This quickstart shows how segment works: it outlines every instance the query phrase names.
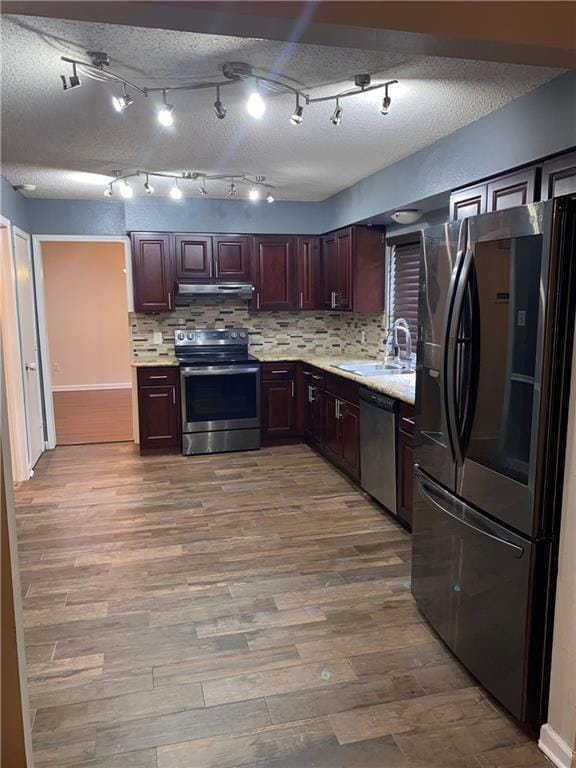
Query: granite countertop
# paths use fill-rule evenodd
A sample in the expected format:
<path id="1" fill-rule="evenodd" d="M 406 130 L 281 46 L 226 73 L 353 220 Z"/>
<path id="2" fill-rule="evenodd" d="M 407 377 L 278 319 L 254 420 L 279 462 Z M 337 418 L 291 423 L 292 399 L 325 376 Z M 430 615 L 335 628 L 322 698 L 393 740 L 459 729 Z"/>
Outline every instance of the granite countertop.
<path id="1" fill-rule="evenodd" d="M 389 396 L 409 404 L 415 404 L 415 390 L 416 374 L 391 374 L 383 376 L 369 377 L 361 376 L 333 367 L 339 363 L 368 362 L 383 362 L 375 359 L 349 356 L 318 354 L 307 353 L 303 350 L 290 350 L 274 352 L 267 352 L 251 349 L 250 353 L 261 362 L 302 362 L 354 381 L 375 391 Z M 175 357 L 151 355 L 133 358 L 131 362 L 132 367 L 177 366 L 178 362 Z"/>
<path id="2" fill-rule="evenodd" d="M 309 364 L 333 374 L 341 376 L 352 380 L 377 392 L 382 393 L 411 405 L 415 403 L 416 374 L 390 374 L 372 377 L 361 376 L 333 367 L 339 363 L 368 362 L 382 363 L 382 360 L 339 355 L 329 356 L 325 354 L 310 354 L 303 351 L 294 350 L 284 352 L 280 351 L 271 353 L 250 350 L 253 355 L 262 362 L 286 362 L 299 361 Z"/>

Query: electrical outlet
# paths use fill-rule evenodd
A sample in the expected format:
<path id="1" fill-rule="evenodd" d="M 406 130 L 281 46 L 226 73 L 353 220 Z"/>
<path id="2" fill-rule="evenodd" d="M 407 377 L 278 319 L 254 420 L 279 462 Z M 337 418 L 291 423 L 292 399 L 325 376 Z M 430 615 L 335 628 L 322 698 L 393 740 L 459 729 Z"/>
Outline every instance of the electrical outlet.
<path id="1" fill-rule="evenodd" d="M 163 333 L 160 331 L 155 331 L 153 334 L 153 343 L 157 345 L 163 344 Z"/>

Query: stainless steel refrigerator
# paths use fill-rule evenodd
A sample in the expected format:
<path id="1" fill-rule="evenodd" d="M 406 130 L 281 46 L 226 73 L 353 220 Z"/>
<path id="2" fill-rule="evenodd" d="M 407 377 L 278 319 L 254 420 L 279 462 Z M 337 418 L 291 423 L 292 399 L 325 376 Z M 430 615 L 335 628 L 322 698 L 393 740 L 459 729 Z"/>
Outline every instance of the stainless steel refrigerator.
<path id="1" fill-rule="evenodd" d="M 575 267 L 574 201 L 563 199 L 478 216 L 423 231 L 417 395 L 418 428 L 415 454 L 412 591 L 422 613 L 451 650 L 487 690 L 519 720 L 537 726 L 546 715 L 555 580 L 574 323 Z"/>

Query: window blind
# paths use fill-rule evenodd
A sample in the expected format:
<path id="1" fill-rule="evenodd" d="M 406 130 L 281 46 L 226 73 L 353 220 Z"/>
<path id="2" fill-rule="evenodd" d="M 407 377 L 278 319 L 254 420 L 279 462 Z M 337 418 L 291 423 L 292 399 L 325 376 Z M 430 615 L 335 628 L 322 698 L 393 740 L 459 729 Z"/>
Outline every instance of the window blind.
<path id="1" fill-rule="evenodd" d="M 395 245 L 392 252 L 390 278 L 390 293 L 391 323 L 400 318 L 404 318 L 408 323 L 412 339 L 412 351 L 415 353 L 418 328 L 419 285 L 420 257 L 421 249 L 419 241 Z M 405 354 L 405 335 L 399 332 L 398 337 L 401 351 Z"/>

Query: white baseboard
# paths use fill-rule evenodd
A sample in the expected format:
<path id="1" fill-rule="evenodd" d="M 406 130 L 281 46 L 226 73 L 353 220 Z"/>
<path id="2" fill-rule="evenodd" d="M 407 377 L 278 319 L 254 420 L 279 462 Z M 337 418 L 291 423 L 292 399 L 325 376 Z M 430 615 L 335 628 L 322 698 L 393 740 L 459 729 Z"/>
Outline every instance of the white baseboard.
<path id="1" fill-rule="evenodd" d="M 51 387 L 53 392 L 78 391 L 106 390 L 125 389 L 132 389 L 132 383 L 127 383 L 123 382 L 121 383 L 88 384 L 90 385 L 81 384 L 73 385 L 60 385 Z"/>
<path id="2" fill-rule="evenodd" d="M 558 734 L 548 722 L 541 727 L 538 745 L 540 749 L 552 762 L 558 768 L 571 768 L 572 760 L 574 757 L 574 752 L 570 747 Z"/>

